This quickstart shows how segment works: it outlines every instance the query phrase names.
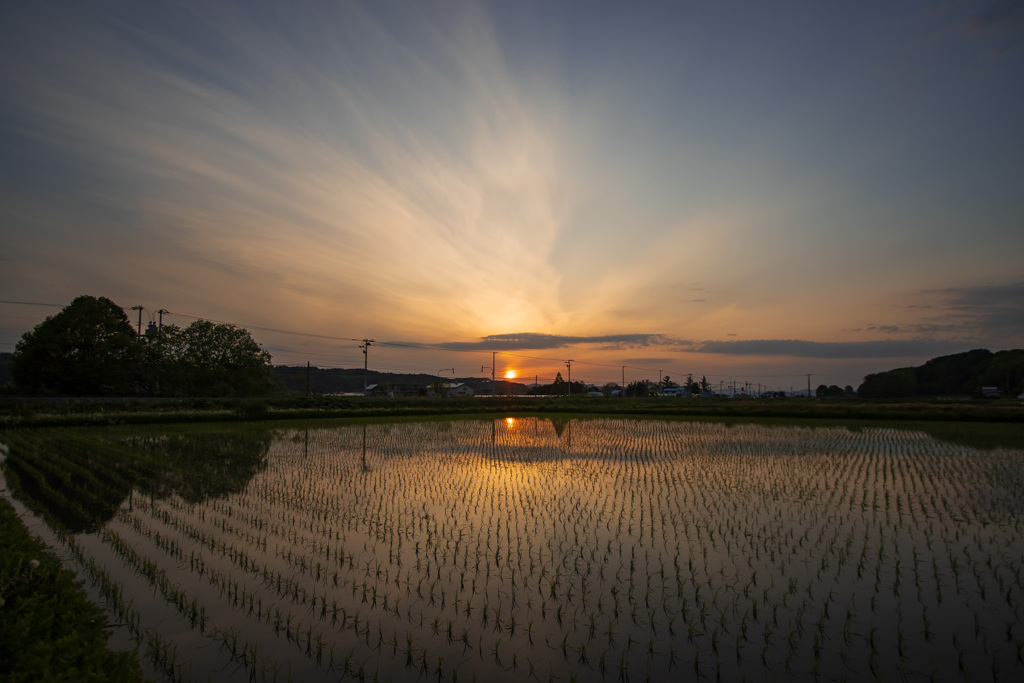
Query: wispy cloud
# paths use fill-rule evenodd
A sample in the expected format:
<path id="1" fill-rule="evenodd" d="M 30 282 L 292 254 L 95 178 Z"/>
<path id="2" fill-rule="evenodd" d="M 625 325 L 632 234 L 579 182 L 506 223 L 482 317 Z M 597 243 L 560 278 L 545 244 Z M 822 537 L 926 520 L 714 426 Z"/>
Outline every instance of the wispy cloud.
<path id="1" fill-rule="evenodd" d="M 953 287 L 922 291 L 915 294 L 916 302 L 905 307 L 914 313 L 916 319 L 897 325 L 876 325 L 869 327 L 869 331 L 916 336 L 940 336 L 947 339 L 972 342 L 994 348 L 1019 346 L 1024 334 L 1024 281 Z"/>
<path id="2" fill-rule="evenodd" d="M 473 342 L 443 342 L 431 346 L 448 350 L 467 351 L 516 351 L 560 349 L 579 346 L 590 346 L 592 350 L 599 351 L 652 347 L 677 346 L 680 342 L 664 335 L 656 334 L 622 334 L 587 336 L 558 335 L 537 333 L 491 334 Z"/>
<path id="3" fill-rule="evenodd" d="M 42 267 L 60 271 L 71 261 L 93 260 L 90 268 L 114 270 L 142 261 L 168 284 L 218 291 L 219 303 L 250 317 L 299 302 L 322 313 L 342 296 L 355 300 L 346 321 L 361 329 L 386 327 L 388 319 L 401 319 L 418 332 L 510 326 L 526 320 L 552 322 L 560 315 L 559 274 L 547 261 L 559 227 L 559 148 L 571 135 L 556 120 L 531 108 L 521 84 L 508 72 L 488 19 L 469 4 L 448 16 L 422 16 L 416 27 L 386 24 L 359 4 L 343 4 L 317 15 L 267 16 L 268 10 L 208 9 L 160 25 L 140 12 L 117 18 L 73 9 L 52 23 L 30 15 L 22 20 L 26 45 L 45 45 L 44 59 L 28 58 L 2 72 L 5 104 L 43 151 L 54 157 L 79 160 L 84 167 L 59 181 L 69 215 L 49 226 L 48 242 L 87 232 L 100 239 L 112 229 L 82 203 L 129 214 L 132 230 L 163 246 L 147 255 L 110 236 L 116 249 L 98 254 L 52 250 Z M 262 285 L 266 297 L 256 306 L 250 294 Z M 190 21 L 197 30 L 189 35 L 176 30 Z"/>
<path id="4" fill-rule="evenodd" d="M 1020 0 L 983 0 L 979 2 L 965 2 L 954 0 L 949 0 L 936 4 L 924 13 L 924 17 L 939 21 L 942 25 L 941 33 L 951 33 L 969 38 L 985 46 L 989 57 L 1001 58 L 1024 45 L 1024 3 Z"/>
<path id="5" fill-rule="evenodd" d="M 978 38 L 990 38 L 999 42 L 989 53 L 993 56 L 1001 56 L 1024 45 L 1024 0 L 996 0 L 983 9 L 975 12 L 964 21 L 963 28 L 969 34 Z"/>
<path id="6" fill-rule="evenodd" d="M 738 356 L 789 356 L 803 358 L 830 359 L 875 359 L 928 358 L 967 350 L 976 346 L 969 343 L 918 339 L 914 340 L 889 340 L 854 342 L 822 342 L 799 340 L 768 340 L 712 341 L 700 342 L 692 347 L 693 352 L 707 354 L 720 354 Z"/>
<path id="7" fill-rule="evenodd" d="M 629 334 L 580 336 L 531 333 L 489 335 L 473 342 L 447 342 L 432 346 L 436 348 L 455 351 L 532 351 L 577 348 L 594 352 L 648 349 L 653 353 L 710 354 L 731 356 L 774 357 L 782 356 L 818 359 L 880 359 L 927 358 L 977 348 L 976 343 L 928 339 L 886 340 L 847 342 L 822 342 L 792 339 L 762 340 L 722 340 L 689 341 L 662 334 Z M 634 358 L 622 362 L 635 362 Z"/>

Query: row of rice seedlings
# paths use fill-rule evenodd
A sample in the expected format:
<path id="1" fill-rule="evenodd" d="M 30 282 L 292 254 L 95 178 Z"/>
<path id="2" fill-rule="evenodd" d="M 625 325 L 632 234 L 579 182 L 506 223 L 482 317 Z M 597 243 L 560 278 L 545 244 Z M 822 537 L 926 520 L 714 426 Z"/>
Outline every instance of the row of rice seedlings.
<path id="1" fill-rule="evenodd" d="M 805 536 L 806 536 L 806 535 L 805 534 Z"/>
<path id="2" fill-rule="evenodd" d="M 1019 487 L 977 503 L 978 491 L 993 490 L 975 462 L 919 435 L 877 431 L 854 434 L 841 430 L 780 430 L 622 421 L 567 424 L 560 434 L 537 421 L 518 425 L 507 423 L 370 427 L 368 447 L 375 467 L 364 470 L 359 429 L 293 434 L 274 445 L 267 470 L 253 480 L 247 493 L 195 507 L 169 500 L 177 515 L 153 515 L 199 548 L 208 547 L 230 562 L 223 572 L 292 578 L 265 596 L 293 604 L 286 613 L 306 611 L 304 647 L 313 653 L 313 621 L 345 609 L 343 622 L 315 632 L 332 657 L 328 667 L 383 676 L 409 669 L 432 676 L 485 675 L 576 675 L 597 670 L 604 677 L 659 677 L 686 666 L 697 675 L 761 676 L 798 672 L 832 675 L 849 670 L 874 674 L 905 663 L 907 672 L 942 658 L 934 640 L 956 635 L 956 666 L 975 673 L 989 656 L 989 674 L 1011 671 L 1019 665 L 1020 637 L 1012 627 L 993 629 L 993 614 L 1009 622 L 1020 617 L 1020 554 L 997 552 L 1019 538 Z M 1012 473 L 1020 469 L 1019 453 L 985 455 L 985 460 Z M 263 595 L 242 589 L 250 608 Z M 1001 611 L 988 609 L 996 594 L 1006 602 Z M 347 629 L 351 610 L 366 610 Z M 954 627 L 974 620 L 973 632 Z M 238 590 L 228 591 L 237 609 Z M 390 642 L 391 658 L 380 661 Z"/>

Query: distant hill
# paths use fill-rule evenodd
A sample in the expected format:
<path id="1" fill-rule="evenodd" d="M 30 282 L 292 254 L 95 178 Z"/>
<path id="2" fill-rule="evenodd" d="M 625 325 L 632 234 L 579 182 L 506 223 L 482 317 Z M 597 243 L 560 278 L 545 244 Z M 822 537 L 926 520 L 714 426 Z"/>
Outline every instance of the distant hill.
<path id="1" fill-rule="evenodd" d="M 322 368 L 310 367 L 308 371 L 309 392 L 315 394 L 363 393 L 364 384 L 385 386 L 399 394 L 414 395 L 437 380 L 439 376 L 422 373 L 387 373 L 370 371 L 366 373 L 361 369 Z M 307 366 L 274 366 L 272 372 L 275 382 L 289 392 L 305 393 L 307 389 Z M 490 378 L 440 378 L 447 382 L 455 381 L 470 385 L 477 394 L 489 394 L 491 390 Z M 519 383 L 497 380 L 497 393 L 503 395 L 527 393 L 527 387 Z"/>
<path id="2" fill-rule="evenodd" d="M 868 375 L 857 390 L 858 396 L 864 398 L 896 398 L 951 395 L 983 396 L 982 387 L 994 387 L 1004 396 L 1017 396 L 1024 392 L 1024 350 L 1014 350 L 994 352 L 984 349 L 977 349 L 968 352 L 935 358 L 918 367 L 899 368 L 885 372 Z"/>

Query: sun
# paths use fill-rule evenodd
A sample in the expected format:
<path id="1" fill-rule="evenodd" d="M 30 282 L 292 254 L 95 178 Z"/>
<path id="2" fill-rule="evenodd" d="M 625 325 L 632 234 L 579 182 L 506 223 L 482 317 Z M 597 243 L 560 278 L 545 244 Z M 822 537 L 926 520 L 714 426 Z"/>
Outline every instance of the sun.
<path id="1" fill-rule="evenodd" d="M 513 379 L 517 377 L 517 371 L 513 369 L 509 369 L 505 371 L 504 376 L 505 379 Z"/>

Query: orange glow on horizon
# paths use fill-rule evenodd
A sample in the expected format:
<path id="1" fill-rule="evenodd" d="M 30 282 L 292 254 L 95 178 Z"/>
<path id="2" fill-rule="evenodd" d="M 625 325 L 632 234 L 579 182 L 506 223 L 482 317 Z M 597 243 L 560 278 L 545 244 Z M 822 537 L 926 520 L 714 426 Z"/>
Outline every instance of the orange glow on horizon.
<path id="1" fill-rule="evenodd" d="M 509 369 L 505 371 L 504 376 L 505 379 L 513 379 L 517 377 L 517 371 L 513 369 Z"/>

